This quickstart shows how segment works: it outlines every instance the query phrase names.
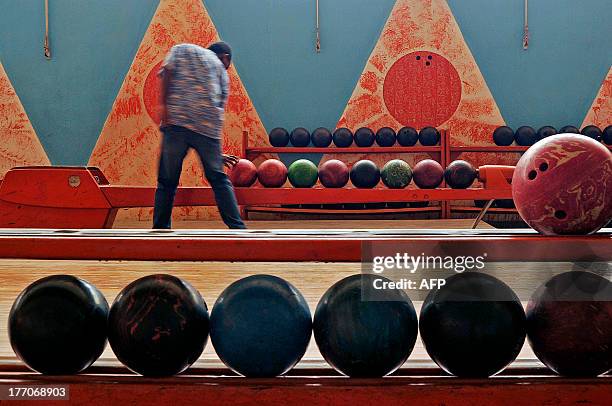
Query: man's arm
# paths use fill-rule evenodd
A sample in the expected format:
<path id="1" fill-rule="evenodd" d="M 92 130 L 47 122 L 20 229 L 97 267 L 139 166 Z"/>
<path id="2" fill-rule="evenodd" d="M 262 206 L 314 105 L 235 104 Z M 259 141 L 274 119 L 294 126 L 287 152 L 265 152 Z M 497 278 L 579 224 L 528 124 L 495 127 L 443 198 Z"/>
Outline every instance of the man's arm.
<path id="1" fill-rule="evenodd" d="M 225 109 L 229 95 L 229 78 L 226 70 L 222 70 L 220 79 L 221 81 L 221 93 L 220 108 Z"/>
<path id="2" fill-rule="evenodd" d="M 160 94 L 159 105 L 158 110 L 160 114 L 160 126 L 166 125 L 167 119 L 167 95 L 168 95 L 171 82 L 174 63 L 174 59 L 175 47 L 172 47 L 165 59 L 158 74 L 161 78 L 160 89 Z"/>
<path id="3" fill-rule="evenodd" d="M 168 70 L 164 70 L 161 75 L 161 79 L 159 107 L 160 117 L 161 121 L 160 122 L 160 126 L 166 125 L 167 121 L 167 108 L 166 110 L 167 102 L 167 96 L 170 85 L 172 75 L 172 71 Z"/>

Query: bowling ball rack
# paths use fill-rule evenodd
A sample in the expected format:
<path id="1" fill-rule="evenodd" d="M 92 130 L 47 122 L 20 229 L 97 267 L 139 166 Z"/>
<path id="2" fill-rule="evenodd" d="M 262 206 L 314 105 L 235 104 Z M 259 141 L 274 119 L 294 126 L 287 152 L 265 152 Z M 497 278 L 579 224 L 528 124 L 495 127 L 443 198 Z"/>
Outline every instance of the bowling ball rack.
<path id="1" fill-rule="evenodd" d="M 0 184 L 0 228 L 111 228 L 119 208 L 153 207 L 154 203 L 155 187 L 111 185 L 100 169 L 93 167 L 34 166 L 12 168 Z M 483 188 L 461 189 L 440 188 L 436 189 L 365 189 L 349 188 L 329 189 L 321 187 L 311 188 L 266 188 L 260 187 L 234 188 L 239 205 L 246 206 L 268 205 L 362 203 L 393 202 L 512 199 L 510 182 L 514 167 L 492 165 L 479 167 L 478 178 L 483 184 Z M 179 187 L 176 194 L 174 206 L 215 206 L 215 201 L 211 187 Z"/>

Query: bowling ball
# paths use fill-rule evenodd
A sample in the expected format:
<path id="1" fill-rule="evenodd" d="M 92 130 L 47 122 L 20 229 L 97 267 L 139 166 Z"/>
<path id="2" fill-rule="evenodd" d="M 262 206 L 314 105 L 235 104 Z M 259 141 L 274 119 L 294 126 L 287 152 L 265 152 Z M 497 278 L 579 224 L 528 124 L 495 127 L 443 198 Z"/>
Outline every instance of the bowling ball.
<path id="1" fill-rule="evenodd" d="M 307 159 L 299 159 L 291 164 L 288 169 L 288 179 L 293 186 L 297 188 L 310 188 L 316 184 L 318 177 L 318 170 L 316 165 Z"/>
<path id="2" fill-rule="evenodd" d="M 209 318 L 207 306 L 197 290 L 187 282 L 174 276 L 158 274 L 144 277 L 132 282 L 119 293 L 111 307 L 108 321 L 110 346 L 120 362 L 136 373 L 147 376 L 168 376 L 177 374 L 185 370 L 199 358 L 207 342 L 209 329 Z"/>
<path id="3" fill-rule="evenodd" d="M 495 129 L 493 133 L 493 140 L 496 145 L 501 146 L 507 146 L 511 145 L 514 141 L 514 131 L 510 127 L 506 126 L 500 126 Z"/>
<path id="4" fill-rule="evenodd" d="M 397 133 L 396 138 L 397 136 L 397 142 L 402 146 L 414 146 L 418 140 L 418 132 L 412 127 L 402 127 Z"/>
<path id="5" fill-rule="evenodd" d="M 236 165 L 230 170 L 229 178 L 232 183 L 234 187 L 248 187 L 254 184 L 257 179 L 257 169 L 254 164 L 250 161 L 245 159 L 240 159 Z"/>
<path id="6" fill-rule="evenodd" d="M 358 188 L 373 188 L 377 185 L 380 180 L 380 171 L 374 162 L 367 160 L 360 160 L 354 164 L 350 172 L 350 178 L 353 185 Z"/>
<path id="7" fill-rule="evenodd" d="M 538 129 L 536 134 L 537 136 L 537 140 L 540 140 L 556 134 L 557 134 L 557 130 L 554 127 L 550 126 L 544 126 Z"/>
<path id="8" fill-rule="evenodd" d="M 580 134 L 580 130 L 576 127 L 575 126 L 567 125 L 568 126 L 564 126 L 559 130 L 559 134 L 569 133 Z"/>
<path id="9" fill-rule="evenodd" d="M 305 147 L 309 145 L 310 141 L 310 134 L 308 130 L 302 127 L 298 127 L 291 131 L 289 138 L 291 143 L 293 147 Z"/>
<path id="10" fill-rule="evenodd" d="M 594 125 L 588 125 L 583 128 L 581 132 L 582 134 L 591 138 L 595 140 L 600 140 L 602 136 L 602 132 L 600 128 Z"/>
<path id="11" fill-rule="evenodd" d="M 536 131 L 532 127 L 528 126 L 521 126 L 516 130 L 515 135 L 515 139 L 516 143 L 520 146 L 530 146 L 534 144 L 538 140 Z"/>
<path id="12" fill-rule="evenodd" d="M 464 189 L 471 186 L 477 177 L 477 171 L 470 163 L 463 160 L 455 160 L 449 164 L 444 173 L 444 177 L 447 184 L 454 189 Z"/>
<path id="13" fill-rule="evenodd" d="M 395 131 L 391 128 L 387 127 L 383 127 L 378 130 L 376 134 L 376 142 L 379 146 L 384 147 L 390 147 L 394 145 L 396 141 L 396 135 Z"/>
<path id="14" fill-rule="evenodd" d="M 421 145 L 426 146 L 433 146 L 437 145 L 440 141 L 440 132 L 436 128 L 432 127 L 425 127 L 420 130 L 419 135 L 419 141 Z"/>
<path id="15" fill-rule="evenodd" d="M 376 301 L 368 299 L 361 294 L 371 289 L 375 279 L 390 281 L 382 276 L 361 274 L 350 276 L 341 280 L 328 289 L 320 300 L 315 311 L 313 327 L 316 344 L 325 360 L 338 371 L 351 377 L 381 377 L 393 372 L 403 364 L 412 352 L 417 336 L 417 317 L 412 303 L 404 291 L 396 289 L 387 289 L 376 291 Z"/>
<path id="16" fill-rule="evenodd" d="M 333 159 L 320 164 L 318 174 L 321 184 L 328 188 L 339 188 L 344 187 L 348 183 L 349 177 L 349 170 L 347 166 L 344 162 Z"/>
<path id="17" fill-rule="evenodd" d="M 602 140 L 605 144 L 610 145 L 612 145 L 612 125 L 608 125 L 604 130 L 602 134 Z"/>
<path id="18" fill-rule="evenodd" d="M 567 376 L 596 376 L 604 373 L 612 368 L 612 283 L 607 279 L 594 273 L 582 271 L 571 271 L 554 276 L 537 289 L 528 303 L 526 308 L 528 341 L 539 360 L 556 373 Z"/>
<path id="19" fill-rule="evenodd" d="M 402 189 L 408 186 L 412 179 L 412 170 L 409 164 L 402 160 L 398 159 L 394 159 L 385 164 L 381 172 L 381 178 L 383 182 L 388 188 L 397 189 Z"/>
<path id="20" fill-rule="evenodd" d="M 257 173 L 259 182 L 266 187 L 279 187 L 283 186 L 287 179 L 287 169 L 285 165 L 280 161 L 275 159 L 269 159 L 260 164 Z"/>
<path id="21" fill-rule="evenodd" d="M 311 313 L 304 297 L 292 284 L 276 276 L 264 275 L 255 275 L 238 280 L 226 288 L 218 298 L 211 313 L 211 341 L 219 357 L 229 368 L 242 375 L 249 377 L 273 377 L 285 374 L 298 363 L 305 353 L 312 333 Z"/>
<path id="22" fill-rule="evenodd" d="M 371 129 L 366 127 L 361 127 L 355 132 L 354 137 L 355 144 L 359 147 L 369 147 L 373 145 L 375 141 L 375 135 Z"/>
<path id="23" fill-rule="evenodd" d="M 520 215 L 527 224 L 544 235 L 572 234 L 592 234 L 609 222 L 612 217 L 612 153 L 602 144 L 588 137 L 572 134 L 560 134 L 540 141 L 533 146 L 522 156 L 517 164 L 513 175 L 512 186 L 513 199 Z"/>
<path id="24" fill-rule="evenodd" d="M 79 373 L 87 368 L 97 360 L 106 346 L 107 320 L 109 308 L 106 300 L 100 291 L 88 282 L 73 276 L 65 275 L 54 275 L 37 280 L 24 289 L 15 300 L 8 317 L 8 333 L 11 346 L 17 356 L 30 368 L 40 373 L 54 375 L 66 375 Z"/>
<path id="25" fill-rule="evenodd" d="M 312 132 L 311 137 L 312 144 L 316 147 L 328 147 L 332 142 L 332 134 L 327 128 L 319 127 Z"/>
<path id="26" fill-rule="evenodd" d="M 430 291 L 423 304 L 420 315 L 420 335 L 426 350 L 432 359 L 442 368 L 449 373 L 461 377 L 489 377 L 499 372 L 516 359 L 524 343 L 526 332 L 526 319 L 520 300 L 512 290 L 501 281 L 489 275 L 471 271 L 450 276 L 443 287 Z"/>
<path id="27" fill-rule="evenodd" d="M 418 187 L 424 189 L 430 189 L 437 188 L 442 182 L 444 175 L 444 170 L 438 162 L 430 159 L 425 159 L 416 164 L 413 169 L 413 180 Z"/>
<path id="28" fill-rule="evenodd" d="M 333 136 L 333 143 L 338 147 L 349 147 L 353 142 L 353 133 L 347 128 L 339 128 L 334 131 Z"/>
<path id="29" fill-rule="evenodd" d="M 269 140 L 270 144 L 274 147 L 284 147 L 288 145 L 289 141 L 289 134 L 287 130 L 283 128 L 278 127 L 271 130 L 269 134 Z"/>

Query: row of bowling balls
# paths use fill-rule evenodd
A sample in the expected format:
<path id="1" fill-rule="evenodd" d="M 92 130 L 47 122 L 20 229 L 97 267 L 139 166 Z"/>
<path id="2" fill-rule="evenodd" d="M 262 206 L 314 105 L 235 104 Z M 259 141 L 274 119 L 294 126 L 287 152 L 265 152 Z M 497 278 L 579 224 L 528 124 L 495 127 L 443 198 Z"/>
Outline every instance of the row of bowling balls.
<path id="1" fill-rule="evenodd" d="M 347 128 L 338 128 L 332 133 L 329 129 L 322 127 L 317 128 L 311 133 L 303 127 L 294 128 L 290 133 L 285 128 L 276 127 L 269 132 L 269 142 L 274 147 L 286 147 L 290 142 L 293 147 L 305 147 L 311 144 L 316 147 L 329 147 L 333 142 L 336 147 L 346 148 L 351 146 L 354 142 L 358 147 L 370 147 L 375 144 L 382 147 L 391 147 L 397 143 L 401 146 L 413 146 L 418 142 L 424 146 L 436 146 L 440 141 L 440 133 L 435 127 L 425 127 L 418 131 L 412 127 L 404 127 L 397 131 L 389 127 L 382 127 L 375 132 L 370 128 L 362 127 L 353 132 Z"/>
<path id="2" fill-rule="evenodd" d="M 356 188 L 374 188 L 382 180 L 383 184 L 389 188 L 398 189 L 407 187 L 413 179 L 418 187 L 426 189 L 437 188 L 444 179 L 451 188 L 469 188 L 477 177 L 477 170 L 468 162 L 461 160 L 454 161 L 445 169 L 436 161 L 429 159 L 419 161 L 413 169 L 407 162 L 400 159 L 395 159 L 386 163 L 381 170 L 375 163 L 369 160 L 361 160 L 355 163 L 350 170 L 344 162 L 335 159 L 321 163 L 318 168 L 312 161 L 305 159 L 298 159 L 287 168 L 280 160 L 273 159 L 265 160 L 257 169 L 252 162 L 242 158 L 232 169 L 229 175 L 232 184 L 237 187 L 250 187 L 257 179 L 265 187 L 282 187 L 288 179 L 291 185 L 297 188 L 309 188 L 314 186 L 318 179 L 325 188 L 342 188 L 350 181 Z"/>
<path id="3" fill-rule="evenodd" d="M 380 377 L 391 373 L 404 364 L 413 350 L 418 332 L 429 355 L 443 370 L 460 377 L 487 377 L 498 373 L 516 359 L 527 337 L 536 356 L 555 373 L 570 376 L 597 376 L 612 369 L 612 286 L 609 280 L 593 272 L 572 271 L 555 276 L 537 289 L 524 310 L 518 297 L 505 283 L 485 273 L 469 272 L 453 274 L 442 287 L 431 290 L 423 303 L 419 318 L 410 299 L 402 289 L 377 290 L 373 301 L 362 293 L 389 280 L 378 275 L 353 275 L 341 280 L 328 289 L 319 301 L 313 319 L 304 296 L 289 282 L 271 275 L 255 275 L 238 280 L 225 289 L 215 303 L 209 316 L 207 305 L 197 290 L 187 282 L 174 276 L 161 274 L 143 277 L 131 283 L 121 291 L 110 308 L 102 293 L 88 282 L 73 276 L 59 275 L 42 278 L 29 286 L 16 298 L 9 315 L 9 337 L 13 350 L 31 369 L 46 374 L 74 374 L 85 370 L 101 355 L 108 341 L 118 360 L 134 372 L 147 376 L 170 376 L 184 371 L 199 358 L 210 336 L 213 347 L 221 360 L 236 373 L 249 377 L 271 377 L 283 375 L 296 365 L 305 354 L 312 334 L 323 357 L 335 370 L 352 377 Z"/>
<path id="4" fill-rule="evenodd" d="M 580 130 L 573 126 L 565 126 L 558 130 L 551 126 L 543 126 L 536 131 L 533 127 L 527 126 L 521 126 L 515 131 L 511 128 L 507 126 L 501 126 L 496 128 L 493 133 L 493 140 L 496 145 L 501 146 L 508 146 L 515 142 L 520 146 L 530 146 L 534 144 L 538 141 L 556 134 L 582 134 L 598 141 L 602 141 L 608 145 L 612 145 L 612 125 L 607 126 L 603 131 L 598 127 L 594 125 L 589 125 Z"/>

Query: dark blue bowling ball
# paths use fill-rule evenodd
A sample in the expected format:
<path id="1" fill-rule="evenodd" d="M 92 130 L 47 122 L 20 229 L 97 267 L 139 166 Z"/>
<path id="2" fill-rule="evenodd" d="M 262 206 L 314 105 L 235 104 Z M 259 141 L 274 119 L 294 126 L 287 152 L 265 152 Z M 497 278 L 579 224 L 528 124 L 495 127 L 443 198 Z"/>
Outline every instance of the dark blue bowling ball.
<path id="1" fill-rule="evenodd" d="M 330 365 L 343 374 L 353 377 L 381 377 L 393 372 L 404 363 L 412 351 L 416 340 L 418 327 L 417 317 L 412 303 L 404 291 L 387 289 L 373 292 L 371 298 L 367 292 L 373 288 L 374 279 L 389 280 L 380 276 L 363 274 L 351 276 L 343 279 L 332 286 L 319 301 L 314 318 L 314 336 L 321 354 Z"/>
<path id="2" fill-rule="evenodd" d="M 255 275 L 235 281 L 223 291 L 217 300 L 211 312 L 211 341 L 219 357 L 229 368 L 242 375 L 249 377 L 271 377 L 283 375 L 298 363 L 305 353 L 312 333 L 312 323 L 310 310 L 304 297 L 292 284 L 276 276 L 264 275 Z"/>
<path id="3" fill-rule="evenodd" d="M 417 131 L 412 127 L 402 127 L 397 133 L 397 142 L 402 146 L 414 146 L 418 140 L 419 135 Z"/>
<path id="4" fill-rule="evenodd" d="M 27 287 L 16 299 L 9 313 L 8 333 L 11 345 L 16 354 L 28 367 L 43 374 L 64 375 L 79 373 L 91 365 L 102 353 L 106 345 L 107 331 L 108 304 L 101 292 L 88 282 L 73 276 L 65 275 L 54 275 L 38 280 Z"/>
<path id="5" fill-rule="evenodd" d="M 516 295 L 506 284 L 492 276 L 477 272 L 466 272 L 450 276 L 441 288 L 432 290 L 425 299 L 420 314 L 420 332 L 423 343 L 430 357 L 442 368 L 449 373 L 461 377 L 488 377 L 501 371 L 517 357 L 524 343 L 526 334 L 526 317 L 520 301 Z"/>

